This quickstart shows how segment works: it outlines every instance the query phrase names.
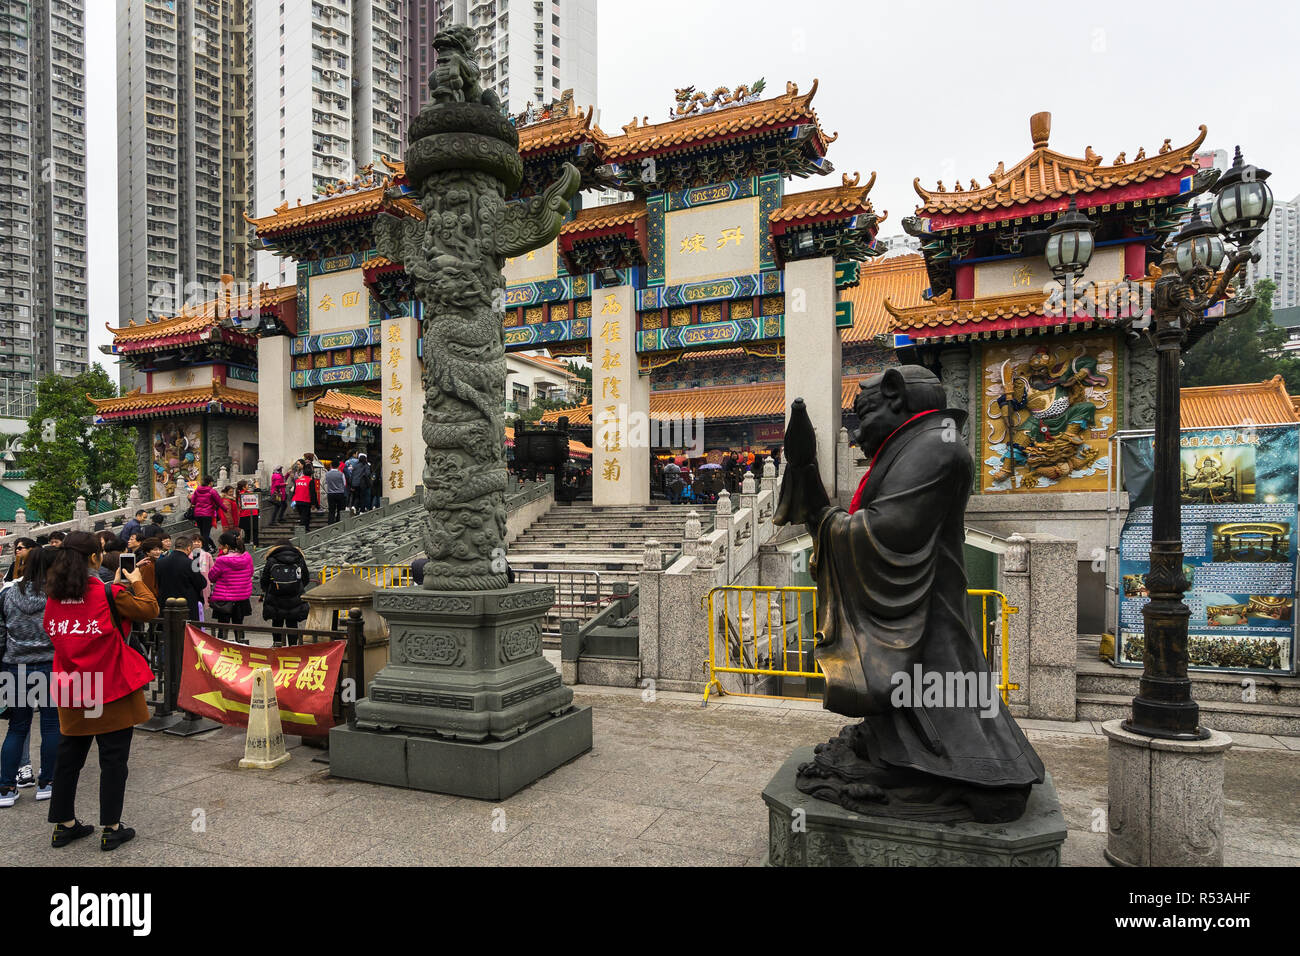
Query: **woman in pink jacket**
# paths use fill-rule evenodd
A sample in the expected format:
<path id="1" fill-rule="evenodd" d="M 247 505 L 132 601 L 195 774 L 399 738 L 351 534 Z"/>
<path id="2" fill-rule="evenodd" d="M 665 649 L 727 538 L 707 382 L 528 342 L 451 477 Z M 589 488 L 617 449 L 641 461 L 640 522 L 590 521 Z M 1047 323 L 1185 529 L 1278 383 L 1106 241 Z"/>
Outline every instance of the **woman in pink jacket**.
<path id="1" fill-rule="evenodd" d="M 210 606 L 216 621 L 221 624 L 241 625 L 246 616 L 252 613 L 251 601 L 253 572 L 254 568 L 252 555 L 246 551 L 242 538 L 236 533 L 228 531 L 219 536 L 220 550 L 208 574 L 212 587 Z M 224 639 L 224 628 L 217 628 L 217 639 Z"/>
<path id="2" fill-rule="evenodd" d="M 223 504 L 221 495 L 212 487 L 213 479 L 210 475 L 203 477 L 195 491 L 191 494 L 189 500 L 194 509 L 194 519 L 197 525 L 204 550 L 211 552 L 213 548 L 210 536 L 214 520 L 221 512 Z"/>

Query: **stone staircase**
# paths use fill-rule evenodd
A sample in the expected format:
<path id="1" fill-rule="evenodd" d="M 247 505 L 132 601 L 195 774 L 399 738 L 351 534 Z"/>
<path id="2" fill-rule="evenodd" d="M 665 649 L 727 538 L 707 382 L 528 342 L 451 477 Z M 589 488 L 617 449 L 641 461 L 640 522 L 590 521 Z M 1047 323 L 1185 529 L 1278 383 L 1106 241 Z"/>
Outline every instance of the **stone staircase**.
<path id="1" fill-rule="evenodd" d="M 595 571 L 601 575 L 601 582 L 625 582 L 630 586 L 636 583 L 644 561 L 645 542 L 649 539 L 660 541 L 666 565 L 672 554 L 680 552 L 686 523 L 691 510 L 696 511 L 704 532 L 712 530 L 714 519 L 711 506 L 688 506 L 657 503 L 646 506 L 618 506 L 596 507 L 589 502 L 577 502 L 571 505 L 558 504 L 540 518 L 508 548 L 508 558 L 514 570 Z"/>
<path id="2" fill-rule="evenodd" d="M 1204 725 L 1220 731 L 1300 737 L 1300 677 L 1270 673 L 1217 673 L 1192 670 L 1190 674 L 1193 696 L 1199 705 Z M 1100 721 L 1125 718 L 1129 715 L 1131 700 L 1139 691 L 1141 667 L 1118 667 L 1098 659 L 1098 638 L 1081 634 L 1076 676 L 1076 716 L 1078 720 Z M 1254 680 L 1254 702 L 1243 702 L 1244 679 Z"/>

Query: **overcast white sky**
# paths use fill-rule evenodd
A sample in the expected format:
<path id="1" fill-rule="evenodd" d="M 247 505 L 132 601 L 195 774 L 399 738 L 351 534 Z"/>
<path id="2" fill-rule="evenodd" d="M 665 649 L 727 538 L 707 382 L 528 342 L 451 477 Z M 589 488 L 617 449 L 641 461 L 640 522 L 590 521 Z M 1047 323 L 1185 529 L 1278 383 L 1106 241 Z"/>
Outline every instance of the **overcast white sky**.
<path id="1" fill-rule="evenodd" d="M 599 124 L 613 134 L 635 116 L 666 119 L 675 87 L 715 88 L 766 79 L 769 93 L 780 93 L 791 79 L 803 90 L 820 78 L 815 105 L 824 129 L 841 134 L 828 153 L 836 173 L 786 185 L 790 192 L 840 183 L 840 172 L 879 172 L 871 197 L 877 211 L 889 211 L 881 235 L 901 233 L 900 221 L 917 204 L 911 181 L 983 182 L 1001 159 L 1010 166 L 1030 150 L 1028 116 L 1041 109 L 1053 112 L 1051 147 L 1078 156 L 1090 144 L 1109 164 L 1120 151 L 1154 153 L 1166 136 L 1179 146 L 1193 139 L 1201 122 L 1210 128 L 1206 147 L 1243 147 L 1249 160 L 1271 170 L 1275 197 L 1288 200 L 1300 192 L 1300 56 L 1300 7 L 1292 3 L 1237 0 L 1227 3 L 1094 0 L 1068 5 L 1041 0 L 890 2 L 756 0 L 723 3 L 695 0 L 599 0 Z M 103 324 L 117 322 L 115 7 L 113 0 L 87 0 L 87 24 L 91 348 L 109 339 Z"/>

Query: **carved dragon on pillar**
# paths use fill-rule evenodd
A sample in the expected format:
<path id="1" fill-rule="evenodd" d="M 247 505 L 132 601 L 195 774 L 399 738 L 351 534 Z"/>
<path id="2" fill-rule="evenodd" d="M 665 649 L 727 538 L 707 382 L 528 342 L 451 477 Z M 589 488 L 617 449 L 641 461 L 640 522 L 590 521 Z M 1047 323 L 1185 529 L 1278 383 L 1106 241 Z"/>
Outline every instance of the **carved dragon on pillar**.
<path id="1" fill-rule="evenodd" d="M 443 67 L 432 75 L 432 98 L 411 125 L 405 168 L 425 216 L 423 220 L 382 214 L 375 227 L 379 254 L 402 264 L 425 308 L 422 328 L 425 399 L 422 432 L 427 447 L 423 472 L 425 517 L 423 539 L 427 556 L 424 587 L 435 590 L 478 590 L 505 587 L 508 581 L 504 560 L 507 479 L 502 401 L 505 391 L 506 366 L 502 320 L 505 314 L 503 261 L 543 246 L 556 237 L 580 184 L 578 169 L 566 163 L 558 180 L 537 196 L 523 202 L 506 202 L 523 180 L 517 132 L 479 81 L 477 68 L 465 53 L 473 49 L 473 31 L 455 27 L 434 37 Z"/>

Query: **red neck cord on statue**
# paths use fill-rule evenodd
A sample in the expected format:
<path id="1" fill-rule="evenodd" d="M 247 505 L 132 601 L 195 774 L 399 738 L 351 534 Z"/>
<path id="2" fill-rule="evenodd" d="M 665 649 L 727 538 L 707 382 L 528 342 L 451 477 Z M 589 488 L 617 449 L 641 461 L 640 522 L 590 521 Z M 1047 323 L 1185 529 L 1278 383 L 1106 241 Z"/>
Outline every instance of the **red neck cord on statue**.
<path id="1" fill-rule="evenodd" d="M 912 422 L 927 415 L 938 412 L 938 409 L 932 409 L 915 414 L 890 433 L 877 449 L 851 501 L 849 513 L 853 514 L 860 508 L 863 491 L 877 459 L 889 441 L 899 432 Z"/>

